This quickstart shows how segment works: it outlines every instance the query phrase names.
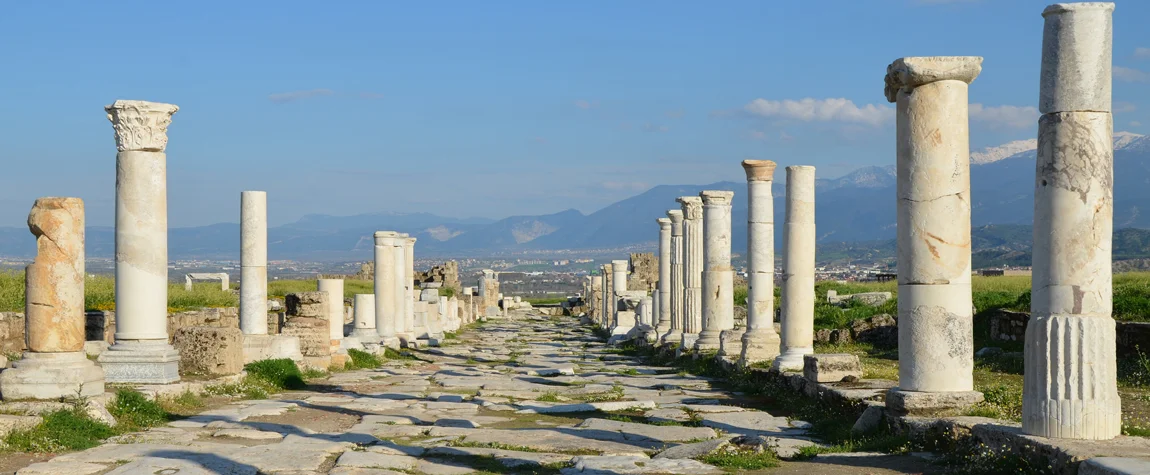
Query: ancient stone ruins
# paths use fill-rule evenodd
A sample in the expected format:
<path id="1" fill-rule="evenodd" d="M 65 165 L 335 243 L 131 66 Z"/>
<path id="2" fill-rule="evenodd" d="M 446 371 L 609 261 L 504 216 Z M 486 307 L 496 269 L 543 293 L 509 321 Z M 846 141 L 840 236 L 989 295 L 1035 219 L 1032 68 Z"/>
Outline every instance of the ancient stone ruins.
<path id="1" fill-rule="evenodd" d="M 372 280 L 373 292 L 346 298 L 342 276 L 320 276 L 313 291 L 287 294 L 283 313 L 268 307 L 268 194 L 246 190 L 240 195 L 241 260 L 239 308 L 168 315 L 166 144 L 176 105 L 120 100 L 105 108 L 116 140 L 115 311 L 84 315 L 84 205 L 79 198 L 37 199 L 27 220 L 39 253 L 28 267 L 24 357 L 0 373 L 0 393 L 5 401 L 104 396 L 106 384 L 131 385 L 154 395 L 180 387 L 181 374 L 217 377 L 238 374 L 247 362 L 285 357 L 317 370 L 345 363 L 352 349 L 382 355 L 389 349 L 417 350 L 422 362 L 389 361 L 380 369 L 331 374 L 327 388 L 256 402 L 236 402 L 140 435 L 132 444 L 118 442 L 35 464 L 18 473 L 339 473 L 472 473 L 475 456 L 509 467 L 543 468 L 558 462 L 566 473 L 723 473 L 697 458 L 726 446 L 755 446 L 788 455 L 818 441 L 807 435 L 810 424 L 728 404 L 740 395 L 711 387 L 712 380 L 642 363 L 607 346 L 624 344 L 660 355 L 686 356 L 781 382 L 809 398 L 866 397 L 855 430 L 878 426 L 967 432 L 1004 447 L 1039 447 L 1060 473 L 1150 473 L 1147 459 L 1087 459 L 1112 452 L 1150 458 L 1150 445 L 1122 434 L 1111 289 L 1112 189 L 1111 47 L 1113 3 L 1072 3 L 1045 8 L 1040 85 L 1034 224 L 1032 316 L 1025 334 L 1024 388 L 1021 427 L 956 417 L 985 397 L 974 386 L 968 88 L 981 72 L 983 58 L 970 56 L 903 57 L 886 66 L 884 97 L 896 105 L 898 346 L 898 385 L 864 381 L 857 355 L 815 353 L 815 168 L 786 166 L 778 323 L 775 314 L 774 161 L 745 159 L 746 193 L 712 189 L 676 199 L 664 216 L 647 216 L 658 225 L 657 252 L 602 263 L 568 304 L 602 339 L 573 319 L 554 319 L 500 290 L 498 272 L 485 269 L 476 287 L 462 287 L 454 261 L 420 273 L 414 269 L 416 238 L 397 231 L 375 231 L 373 258 L 356 277 Z M 349 420 L 327 429 L 301 429 L 273 419 L 296 410 Z M 747 257 L 746 319 L 735 317 L 733 252 Z M 748 202 L 748 249 L 732 249 L 732 202 Z M 185 281 L 216 280 L 229 290 L 227 274 L 188 274 Z M 573 425 L 544 417 L 562 412 L 585 420 Z M 622 410 L 635 414 L 608 419 L 587 413 Z M 889 297 L 831 295 L 828 300 Z"/>

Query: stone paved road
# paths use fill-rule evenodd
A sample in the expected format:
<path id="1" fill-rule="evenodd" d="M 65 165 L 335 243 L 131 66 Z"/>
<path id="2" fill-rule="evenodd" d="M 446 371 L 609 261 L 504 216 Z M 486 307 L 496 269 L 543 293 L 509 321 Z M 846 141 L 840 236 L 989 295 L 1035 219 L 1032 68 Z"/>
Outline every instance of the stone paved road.
<path id="1" fill-rule="evenodd" d="M 286 393 L 262 401 L 241 401 L 150 431 L 117 438 L 101 446 L 28 466 L 17 473 L 24 475 L 38 474 L 340 474 L 344 475 L 506 473 L 721 473 L 721 469 L 690 459 L 741 434 L 766 437 L 783 456 L 814 442 L 805 435 L 804 423 L 741 407 L 734 395 L 711 387 L 707 379 L 678 373 L 672 368 L 650 367 L 610 351 L 576 320 L 522 315 L 516 318 L 495 320 L 461 335 L 453 344 L 419 354 L 420 360 L 390 361 L 384 368 L 339 373 L 313 384 L 312 390 Z M 846 454 L 784 464 L 760 473 L 853 474 L 930 473 L 930 466 L 912 457 Z"/>

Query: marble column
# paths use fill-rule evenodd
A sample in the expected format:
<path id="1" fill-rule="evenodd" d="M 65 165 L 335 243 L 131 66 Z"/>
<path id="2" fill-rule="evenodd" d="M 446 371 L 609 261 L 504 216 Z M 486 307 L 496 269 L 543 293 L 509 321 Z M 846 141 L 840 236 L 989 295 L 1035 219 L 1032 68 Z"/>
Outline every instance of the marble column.
<path id="1" fill-rule="evenodd" d="M 380 337 L 376 330 L 375 307 L 375 294 L 356 294 L 353 299 L 353 322 L 354 328 L 350 336 L 359 338 L 361 342 L 379 341 Z"/>
<path id="2" fill-rule="evenodd" d="M 266 335 L 268 331 L 267 288 L 267 208 L 266 191 L 242 191 L 241 196 L 241 274 L 240 297 L 240 327 L 244 335 Z"/>
<path id="3" fill-rule="evenodd" d="M 602 285 L 603 277 L 600 275 L 594 275 L 590 277 L 590 288 L 588 304 L 588 311 L 593 322 L 598 323 L 601 318 L 602 310 Z"/>
<path id="4" fill-rule="evenodd" d="M 786 168 L 786 185 L 783 251 L 783 270 L 781 300 L 781 353 L 774 361 L 773 368 L 780 370 L 802 370 L 804 365 L 804 355 L 813 354 L 815 289 L 816 242 L 815 207 L 816 174 L 814 166 L 791 166 Z"/>
<path id="5" fill-rule="evenodd" d="M 671 294 L 670 290 L 671 274 L 671 220 L 667 218 L 658 218 L 657 222 L 659 226 L 659 241 L 658 248 L 659 268 L 658 299 L 656 303 L 656 315 L 657 321 L 656 330 L 659 337 L 665 334 L 671 329 L 671 315 L 670 306 Z"/>
<path id="6" fill-rule="evenodd" d="M 731 256 L 732 202 L 734 193 L 730 191 L 707 190 L 700 193 L 703 205 L 703 217 L 704 263 L 702 275 L 702 305 L 703 327 L 695 346 L 696 351 L 718 350 L 720 355 L 726 356 L 741 352 L 741 341 L 742 333 L 734 329 L 733 296 L 733 268 L 731 264 Z"/>
<path id="7" fill-rule="evenodd" d="M 684 323 L 682 340 L 680 350 L 688 350 L 692 349 L 702 330 L 702 281 L 703 259 L 703 215 L 701 198 L 697 196 L 687 196 L 676 199 L 682 206 L 683 219 L 683 279 L 684 293 L 683 316 Z"/>
<path id="8" fill-rule="evenodd" d="M 886 400 L 887 409 L 897 414 L 938 414 L 956 412 L 983 399 L 980 393 L 973 391 L 973 327 L 971 271 L 968 86 L 980 73 L 982 57 L 905 57 L 888 66 L 885 93 L 888 100 L 896 103 L 897 173 L 897 211 L 899 386 L 891 390 Z"/>
<path id="9" fill-rule="evenodd" d="M 396 331 L 401 315 L 396 313 L 397 302 L 401 295 L 397 295 L 396 274 L 396 268 L 402 264 L 394 259 L 394 250 L 400 234 L 392 231 L 379 231 L 374 234 L 374 282 L 376 330 L 380 336 L 382 345 L 395 349 L 400 348 L 400 342 Z"/>
<path id="10" fill-rule="evenodd" d="M 344 335 L 344 317 L 345 313 L 344 296 L 344 279 L 317 279 L 317 291 L 326 292 L 328 293 L 329 336 L 332 341 L 332 347 L 337 349 L 340 345 L 339 341 L 343 339 Z"/>
<path id="11" fill-rule="evenodd" d="M 614 292 L 612 283 L 613 275 L 612 264 L 604 264 L 600 267 L 603 273 L 603 317 L 600 322 L 601 329 L 610 329 L 613 321 L 616 304 L 614 304 Z"/>
<path id="12" fill-rule="evenodd" d="M 768 160 L 745 160 L 741 163 L 747 176 L 748 200 L 748 237 L 747 241 L 748 289 L 746 331 L 743 336 L 739 363 L 745 366 L 776 357 L 780 351 L 780 338 L 774 327 L 774 222 L 772 185 L 776 163 Z"/>
<path id="13" fill-rule="evenodd" d="M 408 273 L 406 269 L 407 265 L 406 250 L 406 241 L 410 237 L 406 234 L 399 234 L 395 239 L 391 250 L 395 264 L 394 270 L 395 274 L 393 282 L 395 286 L 396 298 L 394 302 L 395 328 L 397 335 L 405 346 L 414 347 L 417 338 L 412 284 L 405 283 Z M 412 316 L 409 322 L 407 314 L 409 305 L 412 310 Z"/>
<path id="14" fill-rule="evenodd" d="M 415 324 L 415 320 L 414 303 L 417 297 L 414 285 L 414 246 L 417 240 L 415 237 L 405 236 L 403 241 L 404 259 L 404 265 L 403 269 L 404 273 L 405 299 L 404 315 L 405 317 L 405 329 L 409 332 L 414 332 Z"/>
<path id="15" fill-rule="evenodd" d="M 178 107 L 170 104 L 119 100 L 105 109 L 114 129 L 117 146 L 116 181 L 115 248 L 116 325 L 115 344 L 99 355 L 98 363 L 104 368 L 106 382 L 123 383 L 165 384 L 178 381 L 179 353 L 168 343 L 167 322 L 168 258 L 167 245 L 167 184 L 166 161 L 167 128 Z"/>
<path id="16" fill-rule="evenodd" d="M 1041 70 L 1037 159 L 1036 166 L 1031 318 L 1026 330 L 1022 424 L 1023 432 L 1041 437 L 1104 440 L 1121 435 L 1121 402 L 1116 385 L 1116 337 L 1112 309 L 1113 153 L 1111 104 L 1112 22 L 1113 3 L 1069 3 L 1046 7 Z"/>
<path id="17" fill-rule="evenodd" d="M 32 264 L 26 267 L 25 340 L 26 348 L 20 360 L 13 362 L 11 368 L 0 372 L 0 395 L 6 400 L 29 399 L 57 399 L 66 397 L 103 395 L 104 391 L 104 371 L 87 358 L 84 350 L 85 336 L 85 251 L 84 204 L 80 198 L 47 197 L 36 200 L 28 217 L 29 228 L 36 238 L 37 254 Z"/>
<path id="18" fill-rule="evenodd" d="M 683 237 L 682 232 L 683 214 L 681 210 L 669 210 L 667 214 L 671 228 L 669 260 L 670 264 L 670 276 L 668 282 L 670 328 L 660 339 L 660 344 L 681 344 L 683 340 L 683 332 L 684 322 L 683 318 L 685 290 L 683 284 L 684 273 L 683 268 Z"/>
<path id="19" fill-rule="evenodd" d="M 618 314 L 621 304 L 621 300 L 627 290 L 627 279 L 629 264 L 628 260 L 612 260 L 612 310 L 611 315 L 612 320 L 609 326 L 612 329 L 619 326 L 620 322 Z"/>

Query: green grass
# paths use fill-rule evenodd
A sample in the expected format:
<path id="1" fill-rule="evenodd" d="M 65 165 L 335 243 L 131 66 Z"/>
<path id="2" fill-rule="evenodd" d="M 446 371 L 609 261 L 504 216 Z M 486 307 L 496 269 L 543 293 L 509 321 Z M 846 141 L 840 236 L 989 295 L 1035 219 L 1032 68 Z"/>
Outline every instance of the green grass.
<path id="1" fill-rule="evenodd" d="M 345 364 L 345 369 L 349 370 L 356 369 L 371 369 L 378 368 L 382 365 L 382 361 L 377 356 L 367 352 L 355 349 L 348 349 L 349 360 Z"/>
<path id="2" fill-rule="evenodd" d="M 293 390 L 304 389 L 306 385 L 303 375 L 294 361 L 286 358 L 280 359 L 271 359 L 256 361 L 245 365 L 244 369 L 248 372 L 248 376 L 265 382 L 273 388 L 281 390 Z"/>
<path id="3" fill-rule="evenodd" d="M 116 418 L 117 424 L 116 428 L 122 432 L 131 432 L 161 425 L 169 422 L 169 413 L 158 401 L 148 399 L 141 393 L 133 389 L 122 388 L 117 390 L 112 403 L 107 406 L 108 411 Z"/>
<path id="4" fill-rule="evenodd" d="M 774 452 L 767 450 L 760 452 L 749 450 L 724 450 L 700 457 L 699 461 L 721 468 L 727 471 L 742 470 L 760 470 L 780 466 L 780 461 Z"/>
<path id="5" fill-rule="evenodd" d="M 528 298 L 524 298 L 523 300 L 533 305 L 553 305 L 560 304 L 567 301 L 566 295 L 561 297 L 546 297 Z"/>
<path id="6" fill-rule="evenodd" d="M 268 283 L 268 297 L 283 298 L 287 293 L 310 292 L 317 290 L 317 284 L 316 280 L 273 280 Z M 356 294 L 367 294 L 374 293 L 374 282 L 369 280 L 356 280 L 346 279 L 344 282 L 344 292 L 343 299 L 351 298 Z"/>
<path id="7" fill-rule="evenodd" d="M 99 445 L 103 439 L 117 435 L 116 429 L 104 423 L 90 419 L 80 406 L 75 408 L 58 410 L 43 415 L 43 421 L 35 427 L 12 431 L 3 438 L 3 447 L 5 451 L 44 453 L 53 453 L 88 449 Z"/>

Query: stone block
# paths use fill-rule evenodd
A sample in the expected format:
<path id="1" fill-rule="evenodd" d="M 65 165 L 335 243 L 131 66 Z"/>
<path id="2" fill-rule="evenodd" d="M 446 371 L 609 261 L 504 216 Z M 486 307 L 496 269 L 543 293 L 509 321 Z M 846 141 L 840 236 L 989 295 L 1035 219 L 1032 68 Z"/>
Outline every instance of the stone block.
<path id="1" fill-rule="evenodd" d="M 303 356 L 300 349 L 300 339 L 294 335 L 243 335 L 243 356 L 245 364 L 258 360 L 287 358 L 299 362 L 303 361 Z"/>
<path id="2" fill-rule="evenodd" d="M 244 365 L 243 336 L 239 327 L 225 328 L 202 326 L 178 328 L 173 336 L 173 344 L 180 356 L 180 369 L 183 374 L 214 375 L 228 375 L 240 373 Z"/>
<path id="3" fill-rule="evenodd" d="M 847 377 L 862 378 L 861 364 L 857 355 L 842 353 L 844 354 L 812 354 L 804 355 L 804 363 L 803 374 L 807 380 L 821 383 L 838 382 Z"/>
<path id="4" fill-rule="evenodd" d="M 886 405 L 887 411 L 896 416 L 924 416 L 937 417 L 961 414 L 966 409 L 978 403 L 983 401 L 983 394 L 975 391 L 933 392 L 905 391 L 896 387 L 889 390 L 886 397 Z"/>

